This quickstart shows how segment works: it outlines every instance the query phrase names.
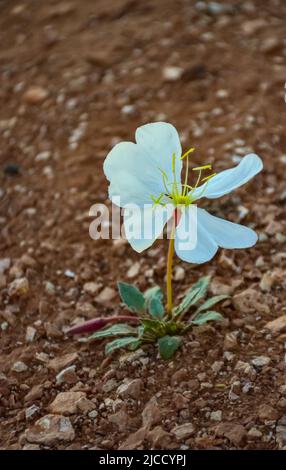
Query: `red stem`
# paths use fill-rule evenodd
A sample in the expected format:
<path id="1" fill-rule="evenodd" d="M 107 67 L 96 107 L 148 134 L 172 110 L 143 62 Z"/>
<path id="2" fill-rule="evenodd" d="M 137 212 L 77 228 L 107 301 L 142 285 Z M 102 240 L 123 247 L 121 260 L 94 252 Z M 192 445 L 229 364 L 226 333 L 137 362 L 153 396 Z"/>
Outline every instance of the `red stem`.
<path id="1" fill-rule="evenodd" d="M 103 317 L 90 320 L 74 326 L 65 332 L 69 335 L 73 335 L 77 334 L 94 332 L 99 330 L 108 324 L 112 323 L 116 323 L 124 321 L 131 322 L 139 325 L 140 321 L 138 317 L 132 316 L 126 316 L 122 315 L 120 316 L 116 316 L 107 318 L 103 318 Z"/>

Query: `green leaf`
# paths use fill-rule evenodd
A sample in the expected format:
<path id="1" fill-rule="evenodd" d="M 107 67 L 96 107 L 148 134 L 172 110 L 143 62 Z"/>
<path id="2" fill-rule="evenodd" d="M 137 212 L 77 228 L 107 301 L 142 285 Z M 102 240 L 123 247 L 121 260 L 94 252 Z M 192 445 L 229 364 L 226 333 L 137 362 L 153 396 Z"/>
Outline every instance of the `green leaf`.
<path id="1" fill-rule="evenodd" d="M 230 297 L 229 295 L 218 295 L 213 297 L 212 297 L 204 302 L 197 310 L 197 313 L 208 309 L 216 304 L 221 301 L 226 299 Z"/>
<path id="2" fill-rule="evenodd" d="M 209 284 L 210 280 L 210 276 L 207 276 L 203 277 L 197 282 L 188 290 L 186 295 L 180 304 L 173 311 L 175 316 L 182 314 L 187 312 L 191 306 L 195 305 L 200 299 L 204 297 L 207 291 Z"/>
<path id="3" fill-rule="evenodd" d="M 145 291 L 144 295 L 146 302 L 147 302 L 154 298 L 158 298 L 160 300 L 164 299 L 163 298 L 163 293 L 160 287 L 159 286 L 155 286 L 150 288 Z"/>
<path id="4" fill-rule="evenodd" d="M 223 318 L 223 316 L 219 313 L 215 311 L 206 311 L 208 312 L 204 312 L 198 313 L 198 314 L 191 322 L 192 324 L 197 325 L 201 325 L 209 321 L 213 321 L 216 320 L 221 321 Z"/>
<path id="5" fill-rule="evenodd" d="M 136 334 L 137 330 L 129 325 L 128 324 L 120 323 L 111 326 L 107 328 L 97 331 L 87 338 L 88 341 L 93 340 L 101 339 L 107 337 L 135 334 Z"/>
<path id="6" fill-rule="evenodd" d="M 163 296 L 163 294 L 160 287 L 158 285 L 147 290 L 144 294 L 145 299 L 147 308 L 151 316 L 157 319 L 162 319 L 164 315 L 164 307 L 162 302 Z"/>
<path id="7" fill-rule="evenodd" d="M 161 358 L 165 360 L 170 359 L 180 346 L 181 346 L 182 342 L 182 338 L 177 336 L 164 336 L 158 340 L 159 351 Z"/>
<path id="8" fill-rule="evenodd" d="M 157 333 L 162 329 L 162 324 L 159 320 L 146 318 L 142 318 L 144 319 L 141 319 L 142 324 L 144 327 L 144 332 L 149 331 Z"/>
<path id="9" fill-rule="evenodd" d="M 141 313 L 144 309 L 145 305 L 145 299 L 143 295 L 139 290 L 138 288 L 131 284 L 126 283 L 122 282 L 118 282 L 118 287 L 120 295 L 121 298 L 124 304 L 132 311 L 137 313 Z"/>
<path id="10" fill-rule="evenodd" d="M 105 352 L 106 354 L 110 354 L 114 351 L 120 348 L 127 346 L 131 347 L 135 347 L 135 349 L 139 346 L 140 342 L 137 337 L 125 337 L 123 338 L 119 338 L 112 341 L 106 344 L 105 348 Z"/>
<path id="11" fill-rule="evenodd" d="M 164 315 L 165 310 L 163 305 L 161 301 L 157 298 L 153 298 L 150 302 L 148 306 L 148 309 L 151 316 L 158 319 L 162 319 Z"/>

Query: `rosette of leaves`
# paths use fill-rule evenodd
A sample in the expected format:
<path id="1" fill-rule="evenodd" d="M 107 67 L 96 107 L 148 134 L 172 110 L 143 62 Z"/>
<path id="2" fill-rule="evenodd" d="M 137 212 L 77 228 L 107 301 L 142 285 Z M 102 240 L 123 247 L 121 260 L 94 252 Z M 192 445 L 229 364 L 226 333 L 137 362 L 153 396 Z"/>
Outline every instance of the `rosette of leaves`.
<path id="1" fill-rule="evenodd" d="M 138 317 L 138 326 L 132 326 L 127 323 L 116 323 L 103 328 L 89 336 L 85 341 L 93 341 L 114 338 L 104 346 L 107 355 L 120 348 L 127 348 L 130 350 L 134 350 L 144 343 L 157 343 L 160 356 L 164 359 L 170 359 L 182 344 L 182 336 L 189 330 L 194 327 L 210 321 L 222 320 L 222 315 L 213 309 L 214 306 L 229 297 L 226 295 L 219 295 L 205 299 L 210 281 L 210 278 L 207 276 L 202 278 L 189 289 L 180 304 L 174 308 L 171 314 L 167 314 L 163 302 L 163 294 L 159 286 L 155 286 L 142 293 L 136 286 L 122 282 L 118 283 L 119 292 L 123 304 Z"/>

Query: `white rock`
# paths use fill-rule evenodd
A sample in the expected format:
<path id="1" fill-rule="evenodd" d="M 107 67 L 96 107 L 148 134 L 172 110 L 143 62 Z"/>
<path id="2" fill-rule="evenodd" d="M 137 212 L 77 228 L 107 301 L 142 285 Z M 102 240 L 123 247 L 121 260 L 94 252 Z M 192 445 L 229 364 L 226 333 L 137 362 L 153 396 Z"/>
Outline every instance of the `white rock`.
<path id="1" fill-rule="evenodd" d="M 139 273 L 140 269 L 140 264 L 138 261 L 131 266 L 127 272 L 127 278 L 132 279 L 136 277 Z"/>
<path id="2" fill-rule="evenodd" d="M 220 422 L 222 419 L 222 411 L 220 410 L 215 411 L 211 412 L 210 417 L 211 420 L 214 421 Z"/>
<path id="3" fill-rule="evenodd" d="M 182 77 L 184 70 L 183 68 L 175 66 L 165 66 L 163 70 L 163 79 L 167 81 L 176 81 L 180 79 Z"/>
<path id="4" fill-rule="evenodd" d="M 3 274 L 5 271 L 6 270 L 10 268 L 11 264 L 11 259 L 9 258 L 4 258 L 0 260 L 0 274 Z"/>
<path id="5" fill-rule="evenodd" d="M 175 269 L 174 278 L 175 281 L 182 281 L 185 277 L 185 269 L 183 267 L 179 266 L 178 265 Z"/>
<path id="6" fill-rule="evenodd" d="M 262 367 L 268 365 L 271 361 L 271 359 L 269 357 L 265 356 L 258 356 L 251 360 L 251 363 L 256 367 Z"/>
<path id="7" fill-rule="evenodd" d="M 11 297 L 22 297 L 26 296 L 29 291 L 29 283 L 27 278 L 23 277 L 24 278 L 15 279 L 9 286 L 8 291 L 8 295 Z"/>
<path id="8" fill-rule="evenodd" d="M 30 326 L 28 326 L 26 330 L 26 338 L 25 336 L 26 342 L 33 342 L 35 338 L 37 331 L 34 327 Z"/>
<path id="9" fill-rule="evenodd" d="M 136 114 L 137 110 L 136 106 L 134 105 L 124 105 L 121 110 L 121 113 L 126 116 L 134 116 Z"/>
<path id="10" fill-rule="evenodd" d="M 21 361 L 17 361 L 13 364 L 12 369 L 12 371 L 17 372 L 19 373 L 24 372 L 28 370 L 28 366 L 23 362 Z"/>
<path id="11" fill-rule="evenodd" d="M 84 291 L 89 294 L 92 295 L 96 294 L 98 291 L 101 285 L 101 284 L 94 282 L 86 282 L 83 286 Z"/>
<path id="12" fill-rule="evenodd" d="M 40 408 L 34 404 L 33 404 L 25 410 L 25 416 L 26 420 L 30 419 L 31 418 L 40 411 Z"/>
<path id="13" fill-rule="evenodd" d="M 107 304 L 113 300 L 117 294 L 117 292 L 113 289 L 107 286 L 107 287 L 104 288 L 96 298 L 95 300 L 99 303 L 105 305 L 103 304 Z"/>
<path id="14" fill-rule="evenodd" d="M 72 441 L 75 437 L 75 433 L 69 418 L 59 415 L 54 415 L 50 414 L 41 418 L 29 429 L 25 433 L 25 437 L 27 441 L 33 443 L 37 443 L 47 445 L 52 445 L 56 444 L 61 441 L 66 442 Z"/>
<path id="15" fill-rule="evenodd" d="M 49 151 L 43 151 L 39 153 L 38 153 L 35 158 L 35 161 L 46 161 L 51 158 L 51 152 Z"/>
<path id="16" fill-rule="evenodd" d="M 31 86 L 31 87 L 27 89 L 23 96 L 23 101 L 27 103 L 28 104 L 35 105 L 40 104 L 47 98 L 49 94 L 47 90 L 40 86 Z"/>

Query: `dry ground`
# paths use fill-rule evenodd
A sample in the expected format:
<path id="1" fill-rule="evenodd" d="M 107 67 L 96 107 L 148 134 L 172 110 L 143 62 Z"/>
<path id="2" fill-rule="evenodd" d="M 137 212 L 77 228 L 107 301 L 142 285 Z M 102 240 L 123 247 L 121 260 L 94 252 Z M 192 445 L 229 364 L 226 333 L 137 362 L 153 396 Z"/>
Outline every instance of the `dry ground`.
<path id="1" fill-rule="evenodd" d="M 88 0 L 76 1 L 0 0 L 0 140 L 0 232 L 0 320 L 0 445 L 2 449 L 54 448 L 58 449 L 199 448 L 244 448 L 273 449 L 286 447 L 286 352 L 285 317 L 281 319 L 276 332 L 264 325 L 285 314 L 286 260 L 285 182 L 286 156 L 284 84 L 286 80 L 286 5 L 283 0 L 227 1 L 216 4 L 186 0 Z M 153 347 L 135 353 L 121 353 L 104 362 L 102 345 L 83 345 L 65 336 L 63 330 L 74 322 L 120 311 L 118 296 L 111 301 L 101 293 L 105 286 L 115 289 L 117 280 L 135 281 L 143 289 L 155 283 L 164 286 L 166 242 L 158 241 L 152 249 L 139 256 L 126 244 L 116 245 L 110 240 L 95 242 L 88 237 L 90 205 L 107 199 L 107 184 L 102 171 L 103 158 L 118 139 L 132 139 L 136 126 L 156 120 L 170 120 L 180 131 L 184 147 L 196 146 L 194 164 L 213 163 L 216 171 L 231 166 L 249 151 L 256 151 L 263 159 L 266 169 L 246 187 L 223 199 L 207 203 L 211 212 L 256 228 L 261 240 L 252 250 L 221 252 L 208 264 L 196 268 L 178 262 L 176 292 L 179 297 L 201 274 L 212 273 L 211 291 L 215 293 L 229 292 L 234 299 L 220 307 L 226 321 L 194 331 L 171 362 L 165 363 L 157 358 Z M 17 296 L 16 278 L 29 285 L 26 296 Z M 179 67 L 173 80 L 168 79 L 169 66 Z"/>

